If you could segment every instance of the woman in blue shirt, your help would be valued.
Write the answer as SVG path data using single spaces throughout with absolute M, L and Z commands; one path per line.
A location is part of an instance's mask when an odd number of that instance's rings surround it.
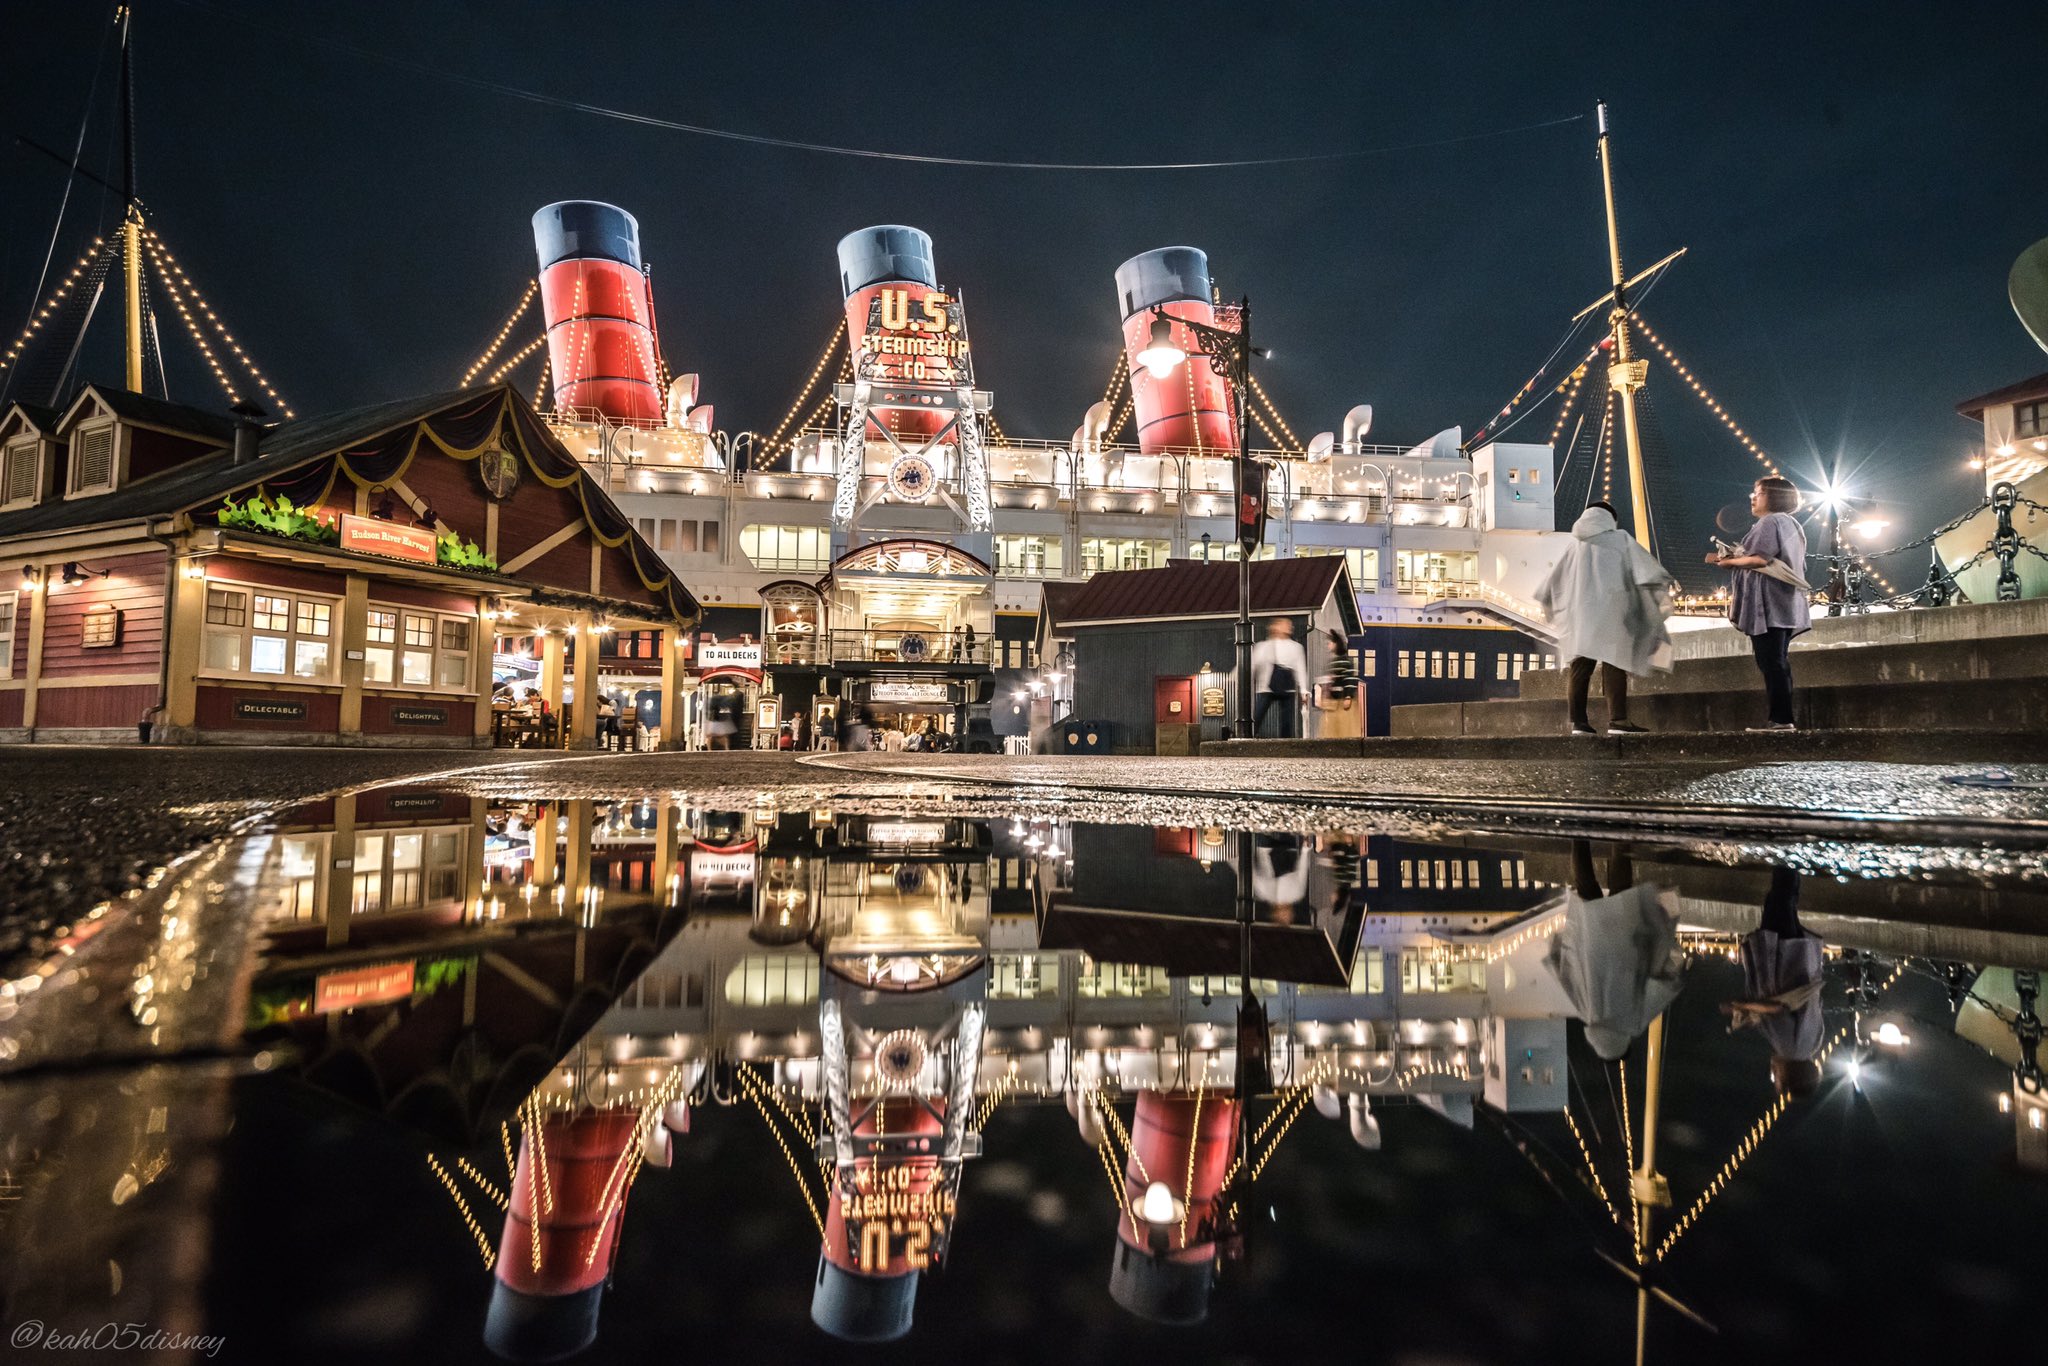
M 1744 572 L 1734 577 L 1728 617 L 1738 630 L 1751 637 L 1755 658 L 1764 680 L 1769 706 L 1768 724 L 1753 730 L 1794 730 L 1789 647 L 1791 640 L 1811 627 L 1807 590 L 1761 572 Z M 1797 489 L 1788 479 L 1774 475 L 1756 481 L 1750 496 L 1751 513 L 1759 519 L 1742 541 L 1739 555 L 1708 554 L 1705 562 L 1719 567 L 1757 571 L 1775 560 L 1802 574 L 1807 554 L 1805 532 L 1793 515 L 1802 503 Z

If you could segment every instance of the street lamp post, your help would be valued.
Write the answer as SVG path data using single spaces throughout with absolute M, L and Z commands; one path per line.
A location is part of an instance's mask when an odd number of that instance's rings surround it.
M 1157 377 L 1186 362 L 1190 353 L 1173 340 L 1172 325 L 1177 322 L 1186 329 L 1194 343 L 1193 353 L 1207 357 L 1231 390 L 1236 409 L 1234 484 L 1239 555 L 1237 615 L 1234 630 L 1237 705 L 1233 733 L 1237 739 L 1250 738 L 1253 706 L 1250 659 L 1252 639 L 1250 577 L 1252 558 L 1263 541 L 1265 513 L 1264 466 L 1253 466 L 1248 453 L 1250 360 L 1268 353 L 1251 345 L 1251 307 L 1247 296 L 1237 305 L 1238 328 L 1227 329 L 1168 314 L 1163 305 L 1154 305 L 1148 347 L 1136 358 Z

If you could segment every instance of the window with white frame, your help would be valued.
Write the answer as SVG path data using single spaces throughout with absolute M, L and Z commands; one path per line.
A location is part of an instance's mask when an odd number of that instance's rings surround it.
M 324 682 L 333 679 L 333 645 L 338 607 L 335 599 L 225 582 L 209 582 L 206 591 L 202 651 L 202 667 L 207 673 Z
M 1062 576 L 1063 571 L 1063 539 L 1060 535 L 998 534 L 994 539 L 997 576 L 1034 578 Z
M 1084 537 L 1080 542 L 1081 568 L 1084 575 L 1103 571 L 1148 569 L 1165 566 L 1170 552 L 1169 540 L 1152 538 Z
M 14 647 L 17 595 L 15 591 L 0 591 L 0 678 L 11 677 Z
M 440 829 L 400 829 L 357 833 L 352 867 L 351 912 L 359 915 L 412 910 L 460 896 L 465 853 L 463 827 Z
M 33 501 L 37 495 L 39 442 L 32 435 L 8 443 L 0 454 L 0 503 L 23 503 Z
M 77 493 L 111 489 L 113 482 L 114 425 L 110 422 L 76 428 L 70 439 L 70 491 Z
M 829 527 L 758 524 L 748 524 L 742 528 L 740 536 L 741 549 L 756 568 L 772 570 L 821 570 L 831 567 L 831 533 Z M 705 551 L 715 550 L 715 524 L 706 523 Z
M 364 670 L 364 684 L 426 689 L 468 690 L 476 626 L 472 618 L 436 613 L 430 610 L 372 603 L 367 613 Z
M 1340 555 L 1345 559 L 1354 590 L 1359 591 L 1371 591 L 1377 587 L 1379 572 L 1379 551 L 1377 547 L 1347 547 L 1324 545 L 1298 545 L 1295 550 L 1296 557 L 1310 557 Z

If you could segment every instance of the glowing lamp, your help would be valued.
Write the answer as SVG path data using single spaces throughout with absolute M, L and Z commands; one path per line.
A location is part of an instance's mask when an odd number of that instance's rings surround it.
M 1146 1223 L 1157 1225 L 1172 1223 L 1176 1218 L 1176 1202 L 1170 1189 L 1165 1183 L 1154 1181 L 1146 1187 L 1139 1204 L 1139 1216 Z
M 1174 341 L 1170 324 L 1164 317 L 1155 317 L 1150 326 L 1148 346 L 1137 354 L 1136 359 L 1155 379 L 1162 379 L 1187 360 L 1187 353 Z

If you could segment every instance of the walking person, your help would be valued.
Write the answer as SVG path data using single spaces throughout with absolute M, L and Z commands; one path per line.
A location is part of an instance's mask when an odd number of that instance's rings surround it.
M 1675 583 L 1669 572 L 1619 525 L 1612 505 L 1600 500 L 1589 504 L 1575 523 L 1567 551 L 1535 595 L 1559 631 L 1559 653 L 1569 661 L 1568 688 L 1570 734 L 1597 735 L 1589 719 L 1588 700 L 1593 672 L 1598 665 L 1608 706 L 1608 735 L 1641 734 L 1646 730 L 1628 719 L 1628 677 L 1671 669 L 1672 647 L 1666 621 L 1672 609 L 1671 591 Z
M 1794 515 L 1802 504 L 1799 492 L 1788 479 L 1774 475 L 1757 480 L 1751 491 L 1750 510 L 1758 520 L 1743 539 L 1737 554 L 1729 555 L 1718 549 L 1705 557 L 1708 564 L 1747 571 L 1734 576 L 1728 617 L 1738 630 L 1751 638 L 1754 655 L 1765 685 L 1768 707 L 1767 724 L 1748 728 L 1754 731 L 1790 731 L 1795 729 L 1789 649 L 1792 639 L 1810 629 L 1809 588 L 1802 575 L 1807 555 L 1806 535 Z
M 1251 730 L 1255 737 L 1261 731 L 1267 712 L 1277 704 L 1280 709 L 1280 738 L 1294 738 L 1298 734 L 1301 691 L 1308 676 L 1306 653 L 1301 643 L 1293 639 L 1293 626 L 1289 619 L 1281 617 L 1269 620 L 1267 637 L 1255 645 L 1251 652 L 1253 691 L 1256 698 Z

